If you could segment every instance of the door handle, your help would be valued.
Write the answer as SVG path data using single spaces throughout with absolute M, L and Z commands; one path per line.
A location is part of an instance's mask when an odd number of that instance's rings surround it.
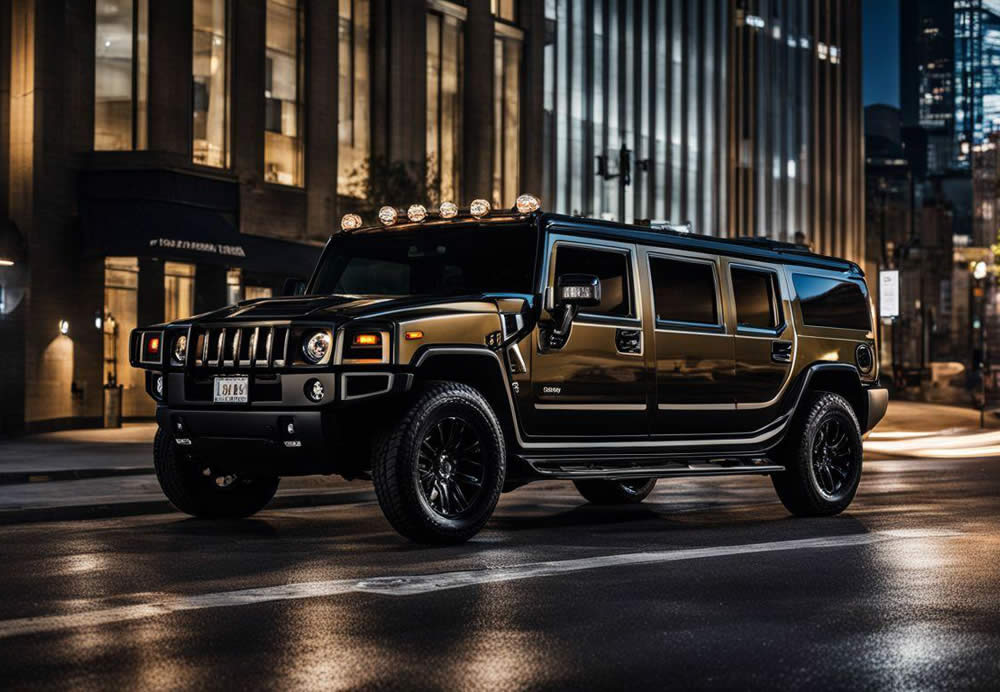
M 779 363 L 790 363 L 792 359 L 792 342 L 788 341 L 774 341 L 771 345 L 771 361 Z

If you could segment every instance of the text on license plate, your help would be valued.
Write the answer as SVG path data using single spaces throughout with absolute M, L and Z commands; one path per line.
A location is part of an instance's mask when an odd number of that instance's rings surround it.
M 216 377 L 214 380 L 214 403 L 247 403 L 248 399 L 248 377 Z

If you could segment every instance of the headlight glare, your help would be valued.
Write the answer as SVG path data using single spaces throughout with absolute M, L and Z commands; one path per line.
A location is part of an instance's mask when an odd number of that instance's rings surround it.
M 175 340 L 174 345 L 173 354 L 175 361 L 182 364 L 186 362 L 187 350 L 187 336 L 181 335 Z
M 323 361 L 329 353 L 332 341 L 329 333 L 321 331 L 313 334 L 303 343 L 303 353 L 306 359 L 313 364 L 317 364 Z

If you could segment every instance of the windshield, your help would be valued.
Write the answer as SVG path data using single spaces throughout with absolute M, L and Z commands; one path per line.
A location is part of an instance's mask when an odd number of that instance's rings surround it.
M 429 294 L 533 293 L 533 276 L 537 238 L 535 227 L 525 224 L 505 224 L 497 227 L 450 225 L 437 228 L 425 227 L 410 231 L 395 231 L 335 236 L 323 257 L 309 292 L 315 294 L 405 295 Z

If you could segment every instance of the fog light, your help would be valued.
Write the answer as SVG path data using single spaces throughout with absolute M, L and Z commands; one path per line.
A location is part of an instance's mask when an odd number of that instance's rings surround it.
M 311 401 L 316 402 L 322 401 L 325 395 L 325 386 L 317 379 L 311 379 L 306 382 L 305 389 L 305 394 Z
M 491 208 L 489 202 L 484 199 L 475 199 L 470 206 L 470 212 L 474 217 L 479 218 L 489 214 Z
M 427 217 L 427 209 L 422 205 L 418 204 L 414 204 L 409 207 L 407 211 L 408 219 L 412 222 L 421 222 Z

